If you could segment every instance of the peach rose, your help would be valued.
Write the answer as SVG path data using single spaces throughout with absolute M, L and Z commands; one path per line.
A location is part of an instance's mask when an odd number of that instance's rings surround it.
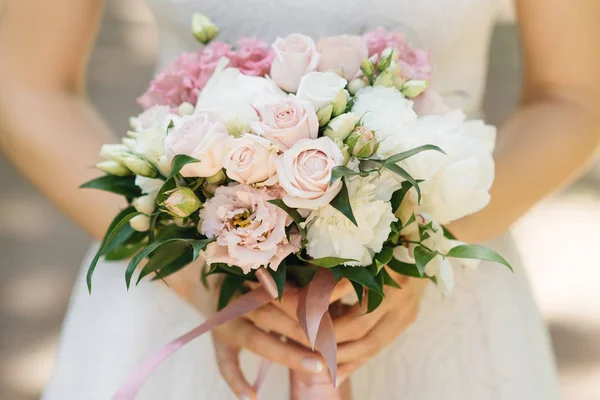
M 361 64 L 364 59 L 368 58 L 368 50 L 366 41 L 363 37 L 354 35 L 338 35 L 340 36 L 325 37 L 319 40 L 317 44 L 317 49 L 321 55 L 317 70 L 324 72 L 330 71 L 341 72 L 344 78 L 349 81 L 356 77 L 360 69 Z
M 319 57 L 314 42 L 310 37 L 295 33 L 289 35 L 285 38 L 278 38 L 272 46 L 275 53 L 275 57 L 271 66 L 270 75 L 274 82 L 282 89 L 288 92 L 297 92 L 301 77 L 307 73 L 314 71 L 317 67 L 319 61 Z
M 294 97 L 292 97 L 267 105 L 260 111 L 261 121 L 256 123 L 252 123 L 253 130 L 257 133 L 268 138 L 282 150 L 286 150 L 292 147 L 298 140 L 306 138 L 312 139 L 316 139 L 318 135 L 319 124 L 317 116 L 313 107 L 310 103 L 298 99 Z
M 332 140 L 325 136 L 315 140 L 309 139 L 303 139 L 299 141 L 291 148 L 283 153 L 276 162 L 276 168 L 280 186 L 286 191 L 283 200 L 289 207 L 309 209 L 316 209 L 329 203 L 340 192 L 342 185 L 341 179 L 331 184 L 332 169 L 336 166 L 342 165 L 344 157 L 341 151 Z
M 262 183 L 275 176 L 276 172 L 275 167 L 275 160 L 277 159 L 278 151 L 268 139 L 252 134 L 247 133 L 239 138 L 231 138 L 228 145 L 229 151 L 224 160 L 224 167 L 228 177 L 238 182 L 246 184 L 251 184 Z

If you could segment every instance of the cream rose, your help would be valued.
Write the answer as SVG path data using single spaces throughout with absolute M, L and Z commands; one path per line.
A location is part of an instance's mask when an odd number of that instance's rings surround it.
M 318 67 L 319 71 L 327 72 L 328 71 L 341 72 L 346 80 L 351 80 L 355 78 L 360 69 L 361 62 L 368 57 L 368 50 L 366 42 L 362 36 L 350 35 L 338 35 L 340 36 L 325 37 L 319 40 L 317 44 L 317 49 L 321 55 Z
M 342 186 L 341 179 L 331 185 L 331 176 L 333 167 L 343 164 L 343 155 L 341 151 L 332 140 L 325 136 L 315 140 L 309 139 L 303 139 L 299 141 L 290 149 L 284 152 L 278 159 L 276 163 L 276 168 L 280 186 L 286 191 L 283 200 L 289 207 L 308 209 L 316 209 L 329 203 L 339 192 Z
M 230 138 L 228 145 L 229 151 L 224 160 L 224 167 L 228 177 L 238 182 L 246 184 L 264 183 L 276 175 L 275 164 L 278 154 L 277 150 L 269 140 L 255 135 L 246 133 L 241 138 Z
M 186 177 L 208 177 L 213 175 L 223 168 L 223 160 L 225 149 L 225 144 L 229 136 L 226 128 L 213 113 L 206 112 L 195 115 L 184 117 L 181 126 L 169 133 L 165 140 L 165 151 L 169 163 L 171 163 L 174 157 L 181 154 L 187 155 L 197 159 L 201 162 L 188 164 L 181 169 L 181 174 Z
M 252 124 L 253 130 L 257 133 L 268 138 L 282 150 L 286 150 L 292 147 L 298 140 L 306 138 L 313 139 L 317 139 L 319 126 L 317 116 L 311 104 L 307 102 L 291 97 L 273 104 L 268 105 L 260 112 L 261 118 L 261 122 Z
M 289 92 L 295 92 L 298 88 L 301 78 L 307 73 L 316 70 L 319 60 L 319 54 L 317 53 L 315 43 L 310 37 L 296 33 L 288 35 L 286 38 L 279 38 L 274 42 L 273 47 L 275 53 L 275 57 L 271 66 L 270 75 L 273 80 L 280 88 Z
M 297 98 L 312 103 L 316 111 L 318 111 L 332 104 L 346 85 L 347 81 L 336 74 L 332 72 L 312 72 L 302 77 L 297 94 Z

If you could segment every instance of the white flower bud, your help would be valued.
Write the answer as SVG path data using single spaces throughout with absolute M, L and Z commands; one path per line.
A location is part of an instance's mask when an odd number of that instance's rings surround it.
M 332 115 L 333 107 L 332 103 L 329 105 L 321 109 L 317 112 L 317 117 L 319 122 L 319 126 L 322 127 L 326 125 L 330 120 Z
M 343 165 L 346 165 L 349 161 L 352 156 L 349 150 L 349 147 L 340 139 L 335 139 L 333 140 L 337 147 L 341 150 L 343 157 Z
M 332 112 L 332 116 L 335 117 L 341 114 L 345 111 L 347 103 L 347 96 L 346 91 L 343 89 L 338 92 L 337 96 L 333 99 L 332 106 L 333 104 Z
M 200 13 L 194 13 L 192 16 L 192 32 L 195 38 L 200 42 L 205 45 L 209 43 L 218 33 L 218 28 L 212 22 L 208 17 Z
M 410 80 L 406 81 L 402 87 L 401 91 L 406 97 L 411 98 L 415 97 L 421 94 L 425 91 L 428 86 L 428 82 L 424 80 Z
M 138 129 L 139 125 L 139 119 L 136 117 L 130 117 L 129 119 L 129 123 L 130 129 L 135 131 Z
M 361 89 L 367 86 L 367 83 L 362 79 L 358 78 L 349 82 L 347 88 L 350 93 L 350 94 L 354 95 Z
M 172 216 L 179 218 L 183 218 L 187 217 L 200 208 L 202 204 L 196 195 L 190 188 L 184 187 L 180 187 L 169 192 L 168 196 L 163 204 Z
M 389 57 L 391 61 L 398 61 L 399 57 L 399 55 L 397 51 L 390 47 L 384 49 L 381 54 L 381 58 L 387 58 Z
M 106 159 L 115 161 L 120 162 L 123 155 L 129 152 L 129 148 L 123 144 L 106 144 L 101 147 L 100 156 Z
M 354 129 L 360 118 L 355 114 L 350 112 L 338 116 L 331 120 L 325 128 L 323 134 L 333 140 L 338 139 L 344 141 L 350 134 Z
M 158 162 L 157 164 L 159 172 L 164 176 L 167 177 L 170 175 L 171 171 L 171 164 L 168 159 L 166 155 L 163 155 L 158 158 Z
M 156 208 L 155 197 L 150 195 L 145 195 L 140 197 L 133 200 L 132 204 L 136 210 L 145 214 L 152 214 Z
M 132 218 L 129 222 L 130 226 L 135 230 L 141 232 L 145 232 L 149 230 L 150 226 L 150 217 L 142 214 L 143 215 L 138 215 Z
M 378 143 L 374 133 L 369 129 L 363 126 L 359 126 L 355 128 L 346 141 L 351 154 L 359 158 L 367 158 L 373 155 L 377 151 Z
M 125 166 L 131 170 L 134 173 L 141 176 L 152 178 L 156 177 L 158 174 L 156 167 L 148 161 L 132 153 L 123 153 L 121 160 Z
M 361 64 L 361 71 L 362 71 L 364 75 L 370 79 L 372 78 L 375 70 L 375 67 L 373 63 L 370 59 L 364 59 Z
M 386 70 L 386 71 L 381 72 L 376 78 L 373 85 L 376 86 L 393 87 L 394 85 L 394 78 L 390 71 Z
M 133 139 L 137 139 L 138 135 L 138 132 L 132 131 L 128 131 L 127 134 L 127 136 Z
M 110 160 L 106 160 L 95 165 L 95 167 L 109 174 L 119 176 L 127 176 L 133 174 L 130 170 L 122 164 L 116 161 Z
M 210 185 L 218 185 L 222 183 L 226 180 L 226 176 L 222 169 L 215 174 L 207 178 L 206 177 L 206 182 Z
M 127 146 L 129 150 L 131 150 L 135 149 L 136 144 L 136 140 L 131 138 L 122 138 L 122 143 L 126 146 Z
M 188 102 L 184 102 L 178 107 L 178 111 L 181 116 L 189 115 L 193 114 L 195 109 L 193 104 L 192 104 Z

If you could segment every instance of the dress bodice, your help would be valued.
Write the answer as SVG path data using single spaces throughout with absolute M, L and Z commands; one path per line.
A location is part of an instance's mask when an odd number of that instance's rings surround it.
M 191 35 L 191 15 L 195 12 L 202 12 L 211 18 L 221 30 L 218 39 L 233 42 L 241 36 L 259 37 L 271 42 L 277 37 L 298 31 L 317 39 L 322 36 L 345 33 L 361 33 L 381 26 L 405 33 L 414 46 L 431 49 L 436 67 L 432 84 L 446 99 L 451 106 L 459 107 L 471 114 L 479 110 L 483 94 L 487 69 L 488 48 L 493 26 L 501 8 L 501 0 L 279 0 L 148 0 L 155 16 L 159 31 L 159 66 L 164 65 L 181 52 L 197 50 L 199 45 Z

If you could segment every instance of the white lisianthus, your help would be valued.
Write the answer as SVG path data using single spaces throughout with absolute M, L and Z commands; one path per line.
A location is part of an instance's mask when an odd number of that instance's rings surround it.
M 333 140 L 340 139 L 338 140 L 344 141 L 350 134 L 354 129 L 359 120 L 359 116 L 350 112 L 338 116 L 332 119 L 325 128 L 323 134 Z
M 142 191 L 142 193 L 147 194 L 155 199 L 158 192 L 164 183 L 164 181 L 160 179 L 156 179 L 140 176 L 136 176 L 135 181 L 135 185 L 139 187 Z
M 266 78 L 244 75 L 236 68 L 224 68 L 228 60 L 224 58 L 219 61 L 218 67 L 200 94 L 196 106 L 195 115 L 209 110 L 216 114 L 224 125 L 228 128 L 229 134 L 238 135 L 243 131 L 249 131 L 249 122 L 261 120 L 256 110 L 261 108 L 266 104 L 274 103 L 286 97 L 285 93 L 276 86 L 274 82 Z
M 158 166 L 159 158 L 165 154 L 164 145 L 168 127 L 174 125 L 179 125 L 181 122 L 181 117 L 172 113 L 170 108 L 166 106 L 155 105 L 142 113 L 134 120 L 134 127 L 136 132 L 135 139 L 135 143 L 132 150 L 136 153 L 143 156 L 147 160 L 151 162 L 154 166 Z
M 377 86 L 379 87 L 366 87 L 358 92 L 352 111 L 355 114 L 361 117 L 361 125 L 367 127 L 374 132 L 379 143 L 378 154 L 388 156 L 395 152 L 393 136 L 405 135 L 417 121 L 417 116 L 413 109 L 412 101 L 408 100 L 395 88 Z
M 314 258 L 328 257 L 333 256 L 357 260 L 346 265 L 364 266 L 371 265 L 374 254 L 380 251 L 391 230 L 390 225 L 396 219 L 391 209 L 391 203 L 377 199 L 374 195 L 375 185 L 370 180 L 359 177 L 353 177 L 348 180 L 348 187 L 352 209 L 358 225 L 357 227 L 345 216 L 329 204 L 312 212 L 306 220 L 308 242 L 306 248 L 308 254 Z
M 347 81 L 335 73 L 331 72 L 312 72 L 305 75 L 301 78 L 296 96 L 301 100 L 310 102 L 314 107 L 316 112 L 332 104 L 332 110 L 339 108 L 337 103 L 346 102 L 346 97 L 344 91 Z M 344 93 L 343 97 L 340 93 Z
M 446 154 L 433 151 L 422 152 L 400 163 L 414 178 L 426 180 L 421 183 L 422 197 L 418 210 L 431 214 L 439 222 L 444 224 L 479 211 L 488 204 L 490 198 L 489 191 L 494 178 L 494 162 L 492 155 L 495 138 L 495 128 L 476 121 L 465 122 L 465 115 L 458 110 L 444 115 L 432 115 L 419 118 L 410 135 L 403 136 L 400 141 L 391 141 L 398 145 L 393 154 L 427 144 L 439 146 Z M 416 205 L 416 192 L 412 190 L 410 195 Z

